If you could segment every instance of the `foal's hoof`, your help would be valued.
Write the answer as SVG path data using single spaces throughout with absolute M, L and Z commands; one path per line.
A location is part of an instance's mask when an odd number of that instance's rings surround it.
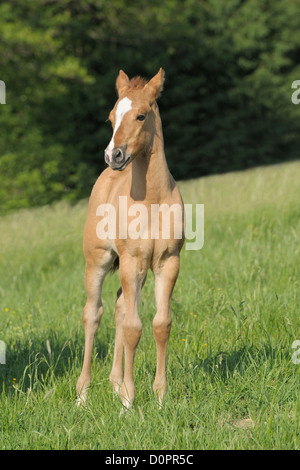
M 125 406 L 123 403 L 123 406 L 120 411 L 119 416 L 119 418 L 124 417 L 126 417 L 132 414 L 134 409 L 133 410 L 132 404 L 131 402 L 130 406 Z
M 76 401 L 77 407 L 82 407 L 86 405 L 86 403 L 88 392 L 90 382 L 84 381 L 80 378 L 79 377 L 76 387 L 77 395 L 77 399 Z
M 127 398 L 121 395 L 120 394 L 120 398 L 125 411 L 127 411 L 131 410 L 133 402 L 131 401 Z
M 85 408 L 86 406 L 86 399 L 87 397 L 82 396 L 78 396 L 76 400 L 76 406 L 79 408 Z
M 115 395 L 120 396 L 120 391 L 123 380 L 118 379 L 114 379 L 111 375 L 109 379 L 113 389 Z
M 126 416 L 129 410 L 130 409 L 128 409 L 124 407 L 122 407 L 119 414 L 119 418 L 123 418 L 121 417 Z

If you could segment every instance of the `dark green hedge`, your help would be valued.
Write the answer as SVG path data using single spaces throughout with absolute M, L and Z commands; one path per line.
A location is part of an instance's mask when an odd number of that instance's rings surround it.
M 163 122 L 167 160 L 173 174 L 178 180 L 299 158 L 300 138 L 300 107 L 291 103 L 292 82 L 300 78 L 300 3 L 292 0 L 169 0 L 165 1 L 123 0 L 39 0 L 2 0 L 0 7 L 0 79 L 5 81 L 7 89 L 6 105 L 0 105 L 0 211 L 47 203 L 63 197 L 72 200 L 89 195 L 94 180 L 104 167 L 103 151 L 111 137 L 111 128 L 106 119 L 116 99 L 115 80 L 120 67 L 130 76 L 140 75 L 151 78 L 162 65 L 166 72 L 165 89 L 159 103 Z

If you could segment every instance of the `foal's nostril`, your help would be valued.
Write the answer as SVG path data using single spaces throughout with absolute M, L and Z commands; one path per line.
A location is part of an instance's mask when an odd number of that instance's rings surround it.
M 123 158 L 123 153 L 121 149 L 117 148 L 116 148 L 113 153 L 113 156 L 116 162 L 120 162 Z

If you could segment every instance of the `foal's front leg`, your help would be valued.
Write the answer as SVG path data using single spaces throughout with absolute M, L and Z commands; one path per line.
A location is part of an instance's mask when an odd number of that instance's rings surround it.
M 117 293 L 117 298 L 115 306 L 115 326 L 116 328 L 114 353 L 113 364 L 110 376 L 110 381 L 113 387 L 114 391 L 118 394 L 120 393 L 120 389 L 123 382 L 124 375 L 123 364 L 124 343 L 123 336 L 123 322 L 125 317 L 126 309 L 123 291 L 121 287 Z M 146 275 L 141 286 L 143 287 L 146 280 Z
M 120 259 L 120 269 L 119 271 L 126 311 L 122 326 L 123 328 L 123 340 L 125 355 L 125 363 L 124 378 L 120 390 L 120 397 L 123 404 L 127 409 L 131 408 L 135 395 L 135 389 L 133 373 L 134 360 L 135 354 L 142 332 L 142 324 L 138 314 L 138 309 L 140 300 L 141 290 L 146 276 L 146 272 L 142 272 L 137 269 L 137 263 L 135 259 L 126 257 L 126 259 Z

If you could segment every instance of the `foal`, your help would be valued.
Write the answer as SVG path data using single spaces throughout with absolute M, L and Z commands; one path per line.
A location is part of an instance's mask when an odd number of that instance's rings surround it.
M 91 358 L 94 339 L 103 313 L 101 298 L 102 284 L 107 273 L 118 265 L 121 287 L 118 291 L 115 309 L 115 323 L 116 327 L 114 357 L 110 380 L 125 407 L 131 408 L 135 393 L 133 374 L 133 367 L 135 352 L 141 336 L 142 326 L 138 312 L 141 290 L 145 282 L 148 269 L 152 270 L 155 276 L 155 295 L 157 311 L 153 321 L 153 330 L 157 352 L 157 365 L 153 389 L 157 394 L 160 405 L 167 388 L 166 365 L 166 350 L 171 327 L 170 305 L 172 292 L 179 272 L 179 256 L 183 243 L 183 203 L 173 178 L 169 172 L 165 157 L 161 121 L 156 100 L 162 91 L 165 71 L 161 70 L 148 82 L 139 77 L 129 80 L 128 76 L 121 70 L 116 81 L 118 99 L 109 116 L 113 129 L 111 141 L 105 151 L 105 160 L 108 165 L 95 184 L 90 198 L 87 219 L 84 232 L 84 252 L 86 260 L 85 282 L 87 294 L 87 300 L 83 314 L 83 323 L 85 331 L 85 349 L 83 367 L 76 386 L 79 402 L 85 402 L 91 378 Z M 174 204 L 181 209 L 182 216 L 170 218 L 169 237 L 162 237 L 162 229 L 160 225 L 158 236 L 151 237 L 151 226 L 137 237 L 128 237 L 127 224 L 131 219 L 130 207 L 138 202 L 145 207 L 150 217 L 151 206 L 163 204 L 170 207 Z M 123 226 L 117 226 L 116 236 L 112 239 L 97 236 L 97 225 L 100 219 L 97 210 L 100 204 L 110 204 L 115 208 L 116 218 Z M 121 213 L 118 196 L 126 196 L 129 215 Z M 123 369 L 123 352 L 125 352 L 125 369 Z M 159 212 L 160 224 L 163 215 Z

